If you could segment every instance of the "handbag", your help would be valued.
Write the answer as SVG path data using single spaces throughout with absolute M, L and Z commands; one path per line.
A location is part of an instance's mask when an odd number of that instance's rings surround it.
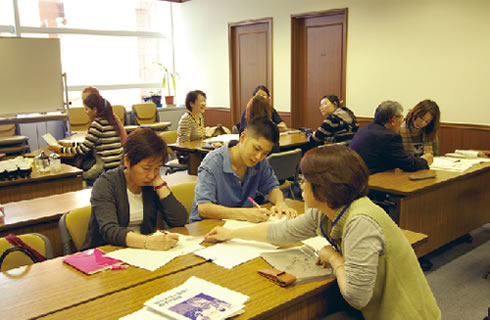
M 28 245 L 18 237 L 12 234 L 10 234 L 4 238 L 9 241 L 13 246 L 5 250 L 0 257 L 0 269 L 5 259 L 10 253 L 15 252 L 22 252 L 26 255 L 35 263 L 47 260 L 48 259 L 36 250 Z

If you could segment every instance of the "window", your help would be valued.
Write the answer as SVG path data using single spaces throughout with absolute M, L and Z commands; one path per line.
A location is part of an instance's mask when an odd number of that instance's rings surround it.
M 171 33 L 171 3 L 151 0 L 86 0 L 82 1 L 64 0 L 23 0 L 17 2 L 19 21 L 19 32 L 22 37 L 56 37 L 60 39 L 62 68 L 67 75 L 69 98 L 75 106 L 81 105 L 80 94 L 82 88 L 88 85 L 95 85 L 112 104 L 121 104 L 128 106 L 141 101 L 141 96 L 161 87 L 161 71 L 153 62 L 159 62 L 171 68 L 173 64 Z M 12 6 L 12 1 L 0 1 L 0 36 L 15 36 L 14 12 Z

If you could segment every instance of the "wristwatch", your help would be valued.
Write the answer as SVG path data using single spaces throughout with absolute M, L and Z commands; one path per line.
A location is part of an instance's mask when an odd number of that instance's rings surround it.
M 161 188 L 165 186 L 169 186 L 168 185 L 166 181 L 163 181 L 160 185 L 154 186 L 154 190 L 156 191 Z

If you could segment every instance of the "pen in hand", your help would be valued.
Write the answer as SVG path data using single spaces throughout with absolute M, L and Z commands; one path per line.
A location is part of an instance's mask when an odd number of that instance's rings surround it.
M 253 198 L 249 197 L 248 196 L 248 200 L 251 201 L 254 206 L 260 209 L 261 208 L 259 204 L 255 201 L 254 200 Z

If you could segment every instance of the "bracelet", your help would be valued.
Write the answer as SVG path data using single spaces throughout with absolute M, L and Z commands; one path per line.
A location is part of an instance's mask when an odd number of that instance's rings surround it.
M 144 243 L 144 249 L 147 249 L 147 241 L 149 237 L 150 236 L 145 236 Z
M 334 269 L 333 270 L 334 275 L 336 275 L 336 272 L 339 268 L 344 267 L 344 264 L 341 264 L 339 265 Z
M 154 190 L 156 191 L 161 188 L 165 186 L 169 186 L 168 185 L 166 181 L 163 181 L 160 185 L 154 186 Z

